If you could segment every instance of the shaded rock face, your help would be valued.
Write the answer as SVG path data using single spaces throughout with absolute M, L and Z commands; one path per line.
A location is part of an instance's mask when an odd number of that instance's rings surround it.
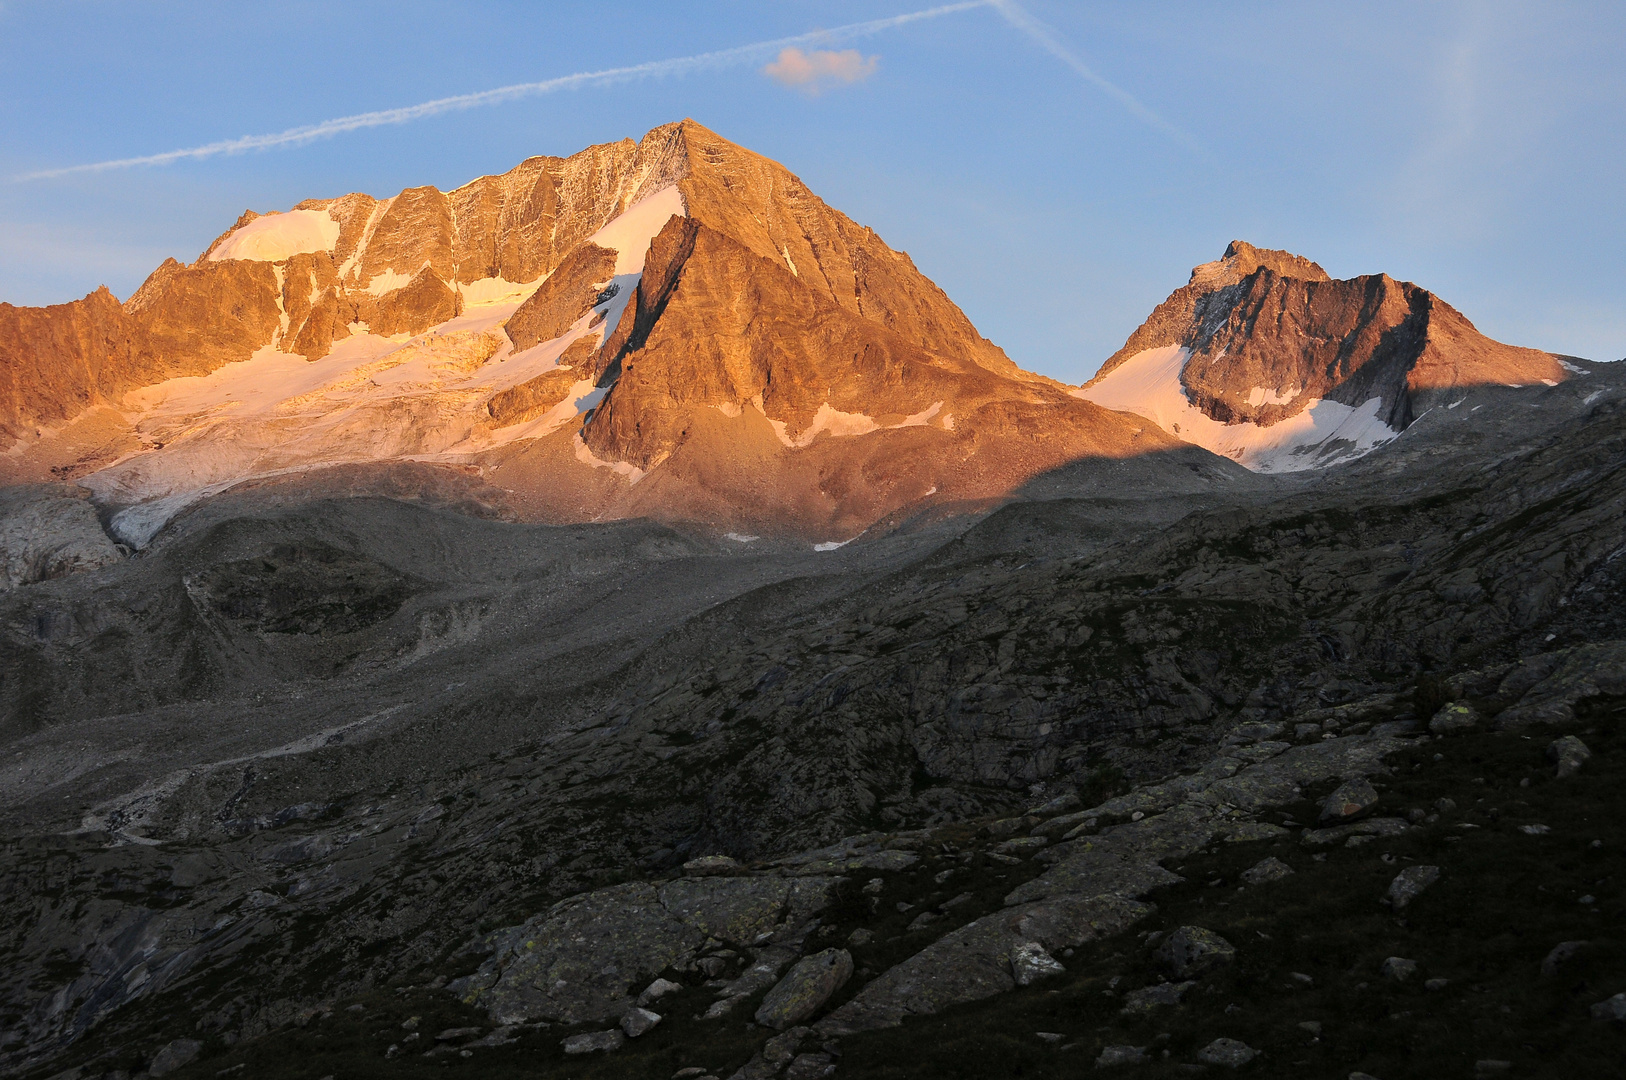
M 799 960 L 766 995 L 754 1018 L 757 1023 L 782 1031 L 811 1017 L 848 981 L 854 970 L 852 957 L 845 949 L 830 949 Z
M 1382 401 L 1376 417 L 1397 431 L 1452 391 L 1475 385 L 1519 385 L 1563 381 L 1568 373 L 1553 354 L 1500 344 L 1480 334 L 1462 314 L 1426 290 L 1381 274 L 1334 281 L 1316 264 L 1287 252 L 1263 250 L 1235 240 L 1219 261 L 1194 268 L 1189 283 L 1171 295 L 1102 367 L 1096 379 L 1146 349 L 1177 345 L 1190 350 L 1180 380 L 1189 401 L 1216 421 L 1269 426 L 1297 415 L 1323 398 L 1355 407 L 1375 397 Z

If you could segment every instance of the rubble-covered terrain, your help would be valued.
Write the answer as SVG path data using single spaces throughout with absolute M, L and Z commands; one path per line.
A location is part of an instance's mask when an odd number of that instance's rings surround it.
M 1202 457 L 1078 463 L 981 515 L 908 520 L 836 552 L 638 522 L 547 528 L 484 517 L 425 480 L 411 497 L 313 498 L 297 485 L 253 487 L 197 506 L 142 555 L 19 585 L 0 597 L 4 716 L 0 1050 L 6 1073 L 30 1077 L 544 1075 L 567 1077 L 1064 1076 L 1098 1068 L 1128 1075 L 1395 1076 L 1604 1074 L 1617 1063 L 1626 1013 L 1620 818 L 1626 661 L 1626 402 L 1616 370 L 1600 364 L 1551 389 L 1480 388 L 1363 460 L 1308 477 L 1257 477 Z

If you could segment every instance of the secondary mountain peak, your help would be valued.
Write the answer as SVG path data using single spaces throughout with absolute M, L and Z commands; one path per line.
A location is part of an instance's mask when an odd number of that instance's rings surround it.
M 1303 469 L 1349 459 L 1393 438 L 1430 407 L 1448 403 L 1473 386 L 1555 384 L 1568 376 L 1562 360 L 1551 353 L 1501 344 L 1479 333 L 1466 317 L 1426 289 L 1380 274 L 1333 280 L 1314 261 L 1233 240 L 1220 260 L 1194 268 L 1188 284 L 1171 294 L 1077 394 L 1091 401 L 1145 415 L 1176 435 L 1264 471 Z

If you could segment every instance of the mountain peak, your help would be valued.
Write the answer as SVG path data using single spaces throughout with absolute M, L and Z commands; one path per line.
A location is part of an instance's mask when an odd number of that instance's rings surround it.
M 1287 251 L 1257 248 L 1244 240 L 1232 240 L 1219 260 L 1199 265 L 1192 270 L 1188 285 L 1212 289 L 1237 282 L 1261 269 L 1267 269 L 1279 276 L 1312 281 L 1330 280 L 1328 275 L 1317 263 Z
M 267 213 L 246 211 L 190 265 L 167 259 L 123 306 L 90 300 L 0 320 L 0 356 L 20 375 L 0 388 L 0 427 L 14 451 L 3 459 L 12 478 L 78 478 L 113 510 L 112 529 L 128 544 L 145 547 L 178 511 L 236 485 L 323 467 L 430 461 L 467 470 L 504 490 L 513 516 L 558 522 L 636 516 L 705 521 L 722 529 L 843 540 L 911 507 L 1002 498 L 1039 473 L 1087 456 L 1121 457 L 1175 445 L 1173 439 L 1069 395 L 1060 384 L 1017 368 L 905 254 L 825 203 L 785 167 L 686 120 L 561 158 L 540 156 L 450 190 L 412 186 L 386 199 L 355 192 Z
M 1296 255 L 1232 241 L 1221 260 L 1195 267 L 1187 284 L 1170 295 L 1077 394 L 1087 400 L 1146 416 L 1183 438 L 1267 472 L 1306 468 L 1356 457 L 1395 437 L 1427 408 L 1474 385 L 1523 385 L 1561 382 L 1568 374 L 1553 354 L 1501 344 L 1480 334 L 1464 316 L 1423 288 L 1381 274 L 1333 280 L 1318 264 Z

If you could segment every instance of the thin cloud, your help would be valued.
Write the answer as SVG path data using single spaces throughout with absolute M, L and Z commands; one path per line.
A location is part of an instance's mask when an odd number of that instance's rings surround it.
M 437 99 L 412 106 L 351 115 L 273 133 L 217 141 L 199 146 L 146 155 L 38 171 L 14 177 L 18 181 L 35 180 L 143 166 L 155 166 L 260 150 L 297 146 L 356 130 L 405 123 L 451 112 L 504 103 L 568 89 L 608 85 L 760 62 L 786 49 L 803 45 L 821 45 L 865 37 L 917 22 L 989 6 L 991 0 L 966 0 L 900 15 L 844 25 L 830 29 L 679 58 L 574 74 L 537 82 L 517 84 L 486 91 Z
M 1145 105 L 1132 95 L 1095 72 L 1064 44 L 1053 28 L 1035 18 L 1015 0 L 987 0 L 989 4 L 1012 26 L 1025 34 L 1083 78 L 1123 105 L 1132 115 L 1195 150 L 1203 150 L 1193 137 Z
M 877 70 L 879 58 L 875 56 L 865 57 L 855 48 L 840 51 L 822 50 L 806 52 L 794 46 L 782 50 L 777 59 L 764 67 L 763 73 L 784 85 L 815 95 L 832 86 L 853 84 L 868 78 Z

